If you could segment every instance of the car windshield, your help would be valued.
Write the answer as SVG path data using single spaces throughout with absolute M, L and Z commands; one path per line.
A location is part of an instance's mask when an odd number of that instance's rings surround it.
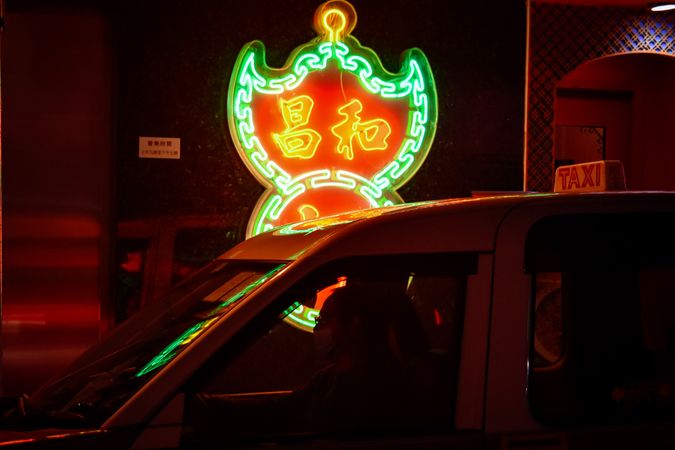
M 117 328 L 102 341 L 83 354 L 60 376 L 51 380 L 31 397 L 30 404 L 39 411 L 80 417 L 88 424 L 100 424 L 104 421 L 162 368 L 184 350 L 219 318 L 229 311 L 245 297 L 280 271 L 286 264 L 263 262 L 221 261 L 213 262 L 198 273 L 179 285 L 156 303 L 150 305 Z

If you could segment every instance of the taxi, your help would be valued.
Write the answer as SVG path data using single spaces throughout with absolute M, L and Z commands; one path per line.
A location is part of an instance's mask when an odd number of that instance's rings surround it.
M 675 193 L 611 191 L 623 182 L 614 163 L 602 162 L 558 169 L 558 192 L 442 200 L 361 211 L 281 226 L 237 245 L 127 321 L 29 398 L 4 399 L 0 446 L 23 448 L 323 448 L 588 449 L 594 448 L 637 449 L 675 448 Z M 383 338 L 380 353 L 366 353 L 367 344 L 356 348 L 374 371 L 366 376 L 349 372 L 317 343 L 336 292 L 348 287 L 353 296 L 348 329 L 330 328 L 334 355 L 341 339 Z M 406 298 L 407 306 L 395 304 L 394 299 Z

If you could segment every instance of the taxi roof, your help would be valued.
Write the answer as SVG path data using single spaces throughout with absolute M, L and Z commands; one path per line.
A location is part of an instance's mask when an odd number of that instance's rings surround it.
M 212 355 L 246 323 L 251 320 L 283 292 L 316 267 L 315 263 L 348 256 L 476 251 L 493 252 L 497 233 L 508 229 L 512 218 L 520 225 L 532 225 L 520 220 L 529 216 L 544 217 L 551 214 L 589 212 L 593 213 L 624 212 L 675 212 L 675 193 L 603 193 L 577 194 L 527 194 L 493 197 L 454 199 L 402 205 L 394 207 L 361 211 L 283 226 L 243 242 L 221 256 L 220 259 L 261 260 L 275 261 L 299 260 L 266 281 L 251 297 L 237 306 L 214 326 L 195 339 L 193 350 L 181 353 L 159 372 L 160 376 L 147 385 L 104 424 L 104 428 L 137 423 L 150 417 L 158 403 L 165 400 L 168 392 L 175 392 L 186 380 L 193 369 L 209 361 Z
M 303 255 L 320 253 L 321 257 L 330 258 L 351 255 L 450 252 L 489 252 L 493 250 L 495 235 L 502 220 L 509 211 L 521 205 L 538 203 L 551 204 L 576 203 L 586 198 L 595 201 L 623 202 L 630 199 L 642 201 L 647 196 L 666 196 L 675 202 L 675 192 L 662 193 L 630 192 L 613 192 L 564 194 L 552 193 L 528 193 L 476 198 L 459 198 L 406 204 L 390 207 L 369 209 L 291 224 L 279 227 L 245 241 L 223 254 L 219 259 L 286 261 L 295 260 Z
M 507 211 L 517 205 L 532 199 L 558 195 L 557 194 L 520 194 L 492 197 L 447 199 L 356 211 L 282 226 L 246 240 L 222 255 L 219 259 L 274 260 L 294 260 L 320 247 L 325 251 L 329 247 L 339 248 L 339 253 L 354 255 L 360 254 L 453 251 L 488 251 L 492 249 L 495 232 L 501 219 Z

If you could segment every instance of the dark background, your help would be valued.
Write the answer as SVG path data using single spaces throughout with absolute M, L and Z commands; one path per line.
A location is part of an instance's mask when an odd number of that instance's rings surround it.
M 2 330 L 0 394 L 28 393 L 115 326 L 125 315 L 165 292 L 175 280 L 176 272 L 213 257 L 243 238 L 248 218 L 263 190 L 240 159 L 229 136 L 224 111 L 228 82 L 236 57 L 245 43 L 258 39 L 266 45 L 269 65 L 281 66 L 294 48 L 314 38 L 311 19 L 321 1 L 137 0 L 7 0 L 0 58 L 2 86 Z M 522 186 L 525 68 L 526 1 L 491 0 L 487 3 L 436 1 L 367 0 L 353 2 L 359 18 L 353 35 L 379 55 L 388 70 L 398 72 L 400 54 L 413 46 L 424 50 L 430 62 L 439 95 L 437 134 L 427 159 L 413 179 L 398 192 L 406 202 L 469 195 L 472 190 L 519 190 Z M 180 160 L 139 159 L 138 136 L 181 138 Z M 145 258 L 140 272 L 129 275 L 120 269 L 131 251 Z M 195 231 L 206 230 L 206 239 Z

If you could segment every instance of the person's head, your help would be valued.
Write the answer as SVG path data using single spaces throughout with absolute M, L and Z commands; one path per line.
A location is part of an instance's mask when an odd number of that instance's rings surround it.
M 318 317 L 315 333 L 321 348 L 333 359 L 354 362 L 372 361 L 386 359 L 402 361 L 427 349 L 426 337 L 409 298 L 401 290 L 395 289 L 389 284 L 380 283 L 376 284 L 351 284 L 335 290 L 324 304 Z

